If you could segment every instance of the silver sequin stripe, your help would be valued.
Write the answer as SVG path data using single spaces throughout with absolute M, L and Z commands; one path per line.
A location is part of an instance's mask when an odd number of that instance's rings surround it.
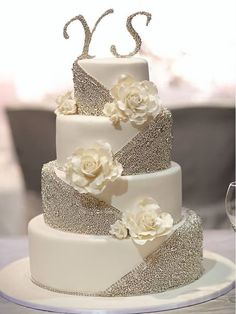
M 176 230 L 173 234 L 162 246 L 143 260 L 145 261 L 122 278 L 103 293 L 100 295 L 107 296 L 127 296 L 147 294 L 158 293 L 165 291 L 171 288 L 176 288 L 190 283 L 199 278 L 203 274 L 202 257 L 202 251 L 203 237 L 201 220 L 197 214 L 194 211 L 188 210 L 187 215 L 186 222 Z
M 42 171 L 42 200 L 45 222 L 52 228 L 64 231 L 84 234 L 107 235 L 109 234 L 110 226 L 115 223 L 115 221 L 121 218 L 121 212 L 114 207 L 88 194 L 81 194 L 72 187 L 64 182 L 56 176 L 54 169 L 56 162 L 55 161 L 44 164 Z
M 148 123 L 146 128 L 140 132 L 129 142 L 119 151 L 114 155 L 122 165 L 124 170 L 122 175 L 131 175 L 149 173 L 154 172 L 168 168 L 170 165 L 171 160 L 172 138 L 172 118 L 171 114 L 169 110 L 164 107 L 159 114 L 153 120 Z
M 56 289 L 42 284 L 33 278 L 32 279 L 33 282 L 40 287 L 54 292 L 72 295 L 85 296 L 119 297 L 123 297 L 139 295 L 159 293 L 173 288 L 177 288 L 188 284 L 198 279 L 203 274 L 202 257 L 202 247 L 203 241 L 201 220 L 197 214 L 193 211 L 187 209 L 186 214 L 187 216 L 185 222 L 170 236 L 167 241 L 162 244 L 162 246 L 145 258 L 143 262 L 105 291 L 94 293 L 74 291 L 65 291 Z
M 73 73 L 74 91 L 75 97 L 78 104 L 78 113 L 82 115 L 102 116 L 103 114 L 102 110 L 103 110 L 105 103 L 114 101 L 110 94 L 110 91 L 103 85 L 90 75 L 79 65 L 77 61 L 75 61 L 72 69 Z

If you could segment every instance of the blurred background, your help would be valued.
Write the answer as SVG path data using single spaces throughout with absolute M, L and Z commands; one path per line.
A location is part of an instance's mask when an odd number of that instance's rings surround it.
M 76 57 L 82 52 L 84 33 L 80 23 L 73 23 L 70 27 L 70 39 L 66 41 L 62 34 L 64 24 L 75 15 L 83 14 L 91 28 L 102 13 L 109 8 L 114 8 L 115 13 L 105 18 L 99 25 L 90 46 L 90 53 L 99 57 L 111 56 L 109 50 L 110 44 L 116 44 L 122 54 L 133 50 L 134 42 L 125 28 L 126 17 L 137 11 L 145 10 L 152 13 L 152 20 L 149 26 L 145 26 L 145 18 L 141 16 L 136 17 L 133 23 L 143 40 L 140 55 L 148 59 L 150 68 L 150 78 L 157 84 L 162 100 L 172 112 L 174 120 L 173 160 L 181 164 L 183 171 L 183 205 L 196 210 L 202 216 L 204 228 L 226 228 L 230 226 L 225 216 L 224 200 L 229 182 L 234 181 L 235 139 L 235 115 L 234 102 L 236 75 L 236 56 L 235 20 L 236 4 L 234 0 L 126 0 L 85 0 L 46 0 L 8 0 L 0 2 L 0 36 L 1 40 L 0 57 L 0 236 L 23 234 L 27 232 L 27 224 L 30 219 L 41 212 L 40 187 L 40 173 L 42 164 L 56 158 L 55 151 L 55 98 L 66 90 L 73 88 L 71 66 Z

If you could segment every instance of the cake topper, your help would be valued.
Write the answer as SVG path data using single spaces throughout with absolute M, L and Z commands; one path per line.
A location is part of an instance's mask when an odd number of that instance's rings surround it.
M 117 51 L 116 46 L 114 45 L 111 46 L 110 50 L 112 53 L 114 55 L 119 58 L 130 57 L 136 54 L 140 50 L 142 42 L 141 38 L 137 32 L 135 30 L 132 24 L 132 21 L 135 16 L 140 15 L 145 15 L 147 18 L 146 25 L 147 27 L 150 21 L 151 21 L 151 17 L 152 17 L 150 13 L 143 11 L 139 11 L 141 12 L 137 12 L 131 15 L 127 18 L 126 27 L 128 31 L 131 35 L 135 41 L 136 45 L 134 50 L 128 54 L 126 55 L 120 55 Z
M 68 27 L 73 21 L 78 20 L 82 23 L 84 29 L 85 35 L 83 50 L 82 54 L 76 58 L 78 59 L 76 60 L 86 59 L 90 59 L 96 57 L 94 56 L 90 56 L 89 53 L 89 48 L 93 34 L 101 20 L 107 15 L 112 13 L 115 11 L 112 9 L 108 9 L 110 10 L 105 11 L 99 18 L 95 24 L 91 32 L 90 29 L 83 15 L 80 15 L 76 16 L 70 20 L 66 23 L 63 29 L 63 34 L 65 39 L 69 39 L 69 36 L 67 30 Z
M 95 57 L 96 56 L 93 56 L 89 55 L 89 48 L 92 38 L 93 34 L 101 20 L 107 15 L 108 15 L 114 12 L 113 8 L 109 10 L 105 11 L 99 18 L 91 31 L 83 15 L 79 15 L 74 17 L 68 21 L 65 25 L 63 29 L 63 34 L 65 39 L 69 39 L 69 36 L 67 31 L 68 27 L 73 21 L 78 20 L 81 22 L 84 29 L 85 34 L 83 50 L 81 55 L 77 57 L 76 62 L 77 60 L 86 59 L 91 59 Z M 141 38 L 134 28 L 132 24 L 132 21 L 135 16 L 140 15 L 145 15 L 147 18 L 146 25 L 147 27 L 151 19 L 151 14 L 142 10 L 131 15 L 127 18 L 126 27 L 128 31 L 131 35 L 135 41 L 136 45 L 134 50 L 128 54 L 126 55 L 122 55 L 118 53 L 115 45 L 110 46 L 110 51 L 111 51 L 113 55 L 119 58 L 130 57 L 136 54 L 140 50 L 141 46 L 142 43 Z

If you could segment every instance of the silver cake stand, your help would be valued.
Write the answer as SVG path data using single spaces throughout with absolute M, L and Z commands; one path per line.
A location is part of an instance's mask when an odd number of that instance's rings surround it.
M 204 273 L 201 278 L 188 285 L 161 293 L 129 297 L 93 297 L 75 296 L 57 293 L 43 289 L 32 283 L 30 279 L 29 262 L 28 258 L 22 259 L 10 264 L 0 271 L 0 295 L 8 300 L 20 305 L 34 309 L 43 310 L 60 313 L 99 314 L 116 314 L 143 313 L 175 309 L 201 303 L 218 297 L 228 292 L 234 287 L 235 273 L 236 268 L 233 262 L 217 254 L 208 251 L 204 251 L 203 266 L 204 264 Z

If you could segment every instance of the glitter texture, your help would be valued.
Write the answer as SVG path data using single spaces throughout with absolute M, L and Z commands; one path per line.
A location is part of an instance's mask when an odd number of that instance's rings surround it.
M 148 123 L 145 129 L 140 132 L 129 142 L 119 151 L 115 154 L 115 158 L 122 164 L 124 170 L 122 175 L 130 175 L 148 173 L 154 172 L 168 168 L 170 165 L 171 158 L 172 138 L 172 118 L 171 114 L 169 110 L 164 107 L 159 114 L 152 120 Z
M 200 277 L 203 272 L 202 265 L 202 249 L 203 237 L 202 233 L 201 220 L 197 214 L 194 211 L 188 210 L 186 221 L 172 234 L 168 240 L 161 245 L 161 247 L 145 258 L 143 263 L 142 263 L 101 294 L 101 296 L 125 296 L 138 295 L 162 292 L 171 288 L 176 288 L 190 283 Z
M 63 29 L 63 34 L 65 39 L 69 39 L 69 36 L 67 30 L 68 26 L 74 21 L 79 20 L 81 23 L 84 29 L 85 36 L 83 50 L 82 54 L 76 59 L 82 59 L 86 58 L 90 59 L 94 57 L 88 54 L 90 42 L 91 42 L 92 35 L 90 31 L 89 27 L 85 19 L 82 15 L 79 15 L 74 17 L 66 23 Z
M 190 210 L 186 210 L 186 216 L 185 220 L 175 232 L 155 251 L 145 258 L 143 262 L 106 290 L 98 293 L 89 293 L 74 291 L 64 291 L 43 285 L 32 278 L 32 281 L 37 285 L 45 289 L 56 292 L 73 295 L 112 297 L 123 297 L 147 294 L 159 293 L 171 288 L 176 288 L 190 283 L 199 278 L 203 274 L 202 259 L 202 248 L 203 238 L 202 233 L 201 220 L 195 212 Z
M 130 57 L 134 55 L 139 52 L 142 43 L 141 38 L 137 32 L 135 30 L 132 24 L 132 20 L 135 16 L 140 15 L 144 15 L 147 17 L 146 26 L 148 26 L 148 25 L 151 20 L 151 14 L 147 12 L 143 11 L 139 11 L 141 12 L 137 12 L 131 15 L 127 18 L 126 27 L 128 31 L 131 35 L 135 41 L 136 45 L 134 51 L 126 55 L 121 55 L 118 53 L 115 45 L 112 45 L 110 49 L 113 55 L 119 58 Z
M 72 187 L 64 182 L 56 176 L 54 169 L 56 162 L 50 162 L 44 165 L 42 171 L 42 199 L 44 214 L 44 220 L 52 228 L 64 231 L 84 234 L 105 235 L 109 235 L 110 226 L 117 220 L 121 218 L 121 212 L 112 206 L 88 194 L 81 194 Z
M 73 74 L 74 89 L 74 93 L 78 107 L 78 113 L 85 115 L 99 116 L 104 115 L 102 111 L 104 107 L 105 103 L 114 101 L 110 94 L 110 91 L 107 89 L 99 82 L 85 71 L 83 69 L 78 63 L 79 62 L 75 61 L 72 68 Z
M 63 34 L 65 39 L 69 39 L 69 36 L 67 30 L 68 26 L 73 22 L 77 20 L 79 20 L 81 23 L 84 29 L 85 36 L 83 50 L 82 54 L 77 58 L 77 60 L 82 59 L 89 59 L 94 58 L 94 56 L 90 56 L 89 53 L 89 48 L 92 38 L 94 31 L 95 33 L 96 28 L 101 20 L 107 15 L 112 13 L 115 11 L 112 9 L 108 9 L 110 10 L 105 11 L 97 21 L 92 31 L 90 31 L 90 29 L 83 15 L 79 15 L 74 17 L 66 23 L 63 29 Z

